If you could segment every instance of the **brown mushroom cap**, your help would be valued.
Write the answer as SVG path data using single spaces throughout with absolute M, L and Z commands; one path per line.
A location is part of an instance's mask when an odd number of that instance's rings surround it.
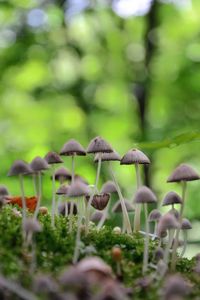
M 184 218 L 182 221 L 181 228 L 183 230 L 187 230 L 192 229 L 192 225 L 188 219 Z
M 85 184 L 81 181 L 77 179 L 77 180 L 73 181 L 75 182 L 73 183 L 69 186 L 68 193 L 67 195 L 70 197 L 77 197 L 84 196 L 90 194 L 90 190 L 89 186 Z
M 175 204 L 182 204 L 182 200 L 180 196 L 175 192 L 171 191 L 172 192 L 168 192 L 165 196 L 162 203 L 162 206 L 165 206 Z
M 101 137 L 97 136 L 98 137 L 93 138 L 90 142 L 87 149 L 87 153 L 108 153 L 113 152 L 113 150 L 111 146 L 103 139 Z
M 48 164 L 54 164 L 63 163 L 64 161 L 60 158 L 59 154 L 58 154 L 55 152 L 51 151 L 47 153 L 44 158 Z
M 157 201 L 157 199 L 155 195 L 152 191 L 152 190 L 145 186 L 141 186 L 143 187 L 140 187 L 137 191 L 135 195 L 134 202 L 139 204 L 148 203 L 156 203 Z
M 155 209 L 151 211 L 148 218 L 148 221 L 151 222 L 155 221 L 159 221 L 159 219 L 160 219 L 162 215 L 158 209 Z
M 64 184 L 62 185 L 57 189 L 56 194 L 59 195 L 67 195 L 69 188 L 69 186 Z
M 137 149 L 130 149 L 122 158 L 120 164 L 124 165 L 133 164 L 150 164 L 150 161 L 148 157 L 141 151 Z
M 8 173 L 8 176 L 25 175 L 32 174 L 33 172 L 33 171 L 29 165 L 30 164 L 28 164 L 22 160 L 16 160 L 11 167 Z
M 66 180 L 71 180 L 71 173 L 68 169 L 64 167 L 60 167 L 60 168 L 56 170 L 54 174 L 56 182 L 57 181 L 61 180 L 60 179 L 60 178 L 64 178 Z
M 106 181 L 108 182 L 104 183 L 101 189 L 101 192 L 104 193 L 113 193 L 117 192 L 116 186 L 114 182 L 112 181 Z
M 168 182 L 173 182 L 188 181 L 199 180 L 200 178 L 199 174 L 190 166 L 186 164 L 182 164 L 178 166 L 169 177 L 167 181 Z
M 122 201 L 118 200 L 113 207 L 112 210 L 113 213 L 117 213 L 122 212 L 122 209 L 121 202 Z M 125 199 L 124 202 L 125 200 L 125 205 L 128 212 L 132 212 L 134 211 L 134 207 L 133 206 L 129 201 Z
M 77 155 L 80 156 L 85 156 L 86 154 L 85 150 L 79 142 L 73 139 L 70 140 L 64 144 L 60 152 L 60 155 L 69 156 Z
M 92 199 L 91 206 L 92 206 L 96 209 L 101 211 L 102 210 L 106 207 L 109 201 L 110 197 L 111 196 L 107 193 L 103 193 L 105 194 L 95 194 Z M 86 197 L 87 202 L 88 200 L 89 202 L 90 197 L 88 194 Z
M 32 170 L 36 173 L 44 170 L 47 170 L 49 167 L 46 161 L 44 161 L 46 160 L 42 158 L 38 156 L 36 157 L 31 161 L 30 166 Z
M 115 151 L 113 151 L 109 153 L 105 153 L 101 154 L 101 161 L 120 161 L 121 159 L 120 155 Z M 94 161 L 96 164 L 99 160 L 99 153 L 95 155 Z
M 174 216 L 175 215 L 169 214 L 171 213 L 167 213 L 161 217 L 159 221 L 158 226 L 157 232 L 158 236 L 161 236 L 161 233 L 171 229 L 177 229 L 179 227 L 179 223 L 178 222 Z

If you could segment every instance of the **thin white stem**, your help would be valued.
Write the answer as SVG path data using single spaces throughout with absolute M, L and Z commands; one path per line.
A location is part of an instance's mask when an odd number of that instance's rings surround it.
M 164 255 L 164 261 L 166 265 L 168 265 L 169 257 L 169 255 L 172 244 L 175 230 L 173 229 L 169 230 L 168 231 L 168 243 L 166 245 Z
M 120 201 L 122 209 L 123 217 L 123 223 L 125 227 L 128 234 L 131 234 L 132 232 L 132 230 L 128 214 L 125 204 L 125 202 L 123 196 L 121 192 L 121 190 L 117 181 L 111 165 L 109 161 L 109 170 L 112 178 L 116 186 L 117 192 L 119 196 Z
M 32 175 L 33 179 L 34 192 L 34 196 L 37 196 L 38 193 L 37 190 L 36 175 L 34 174 Z
M 26 219 L 26 202 L 24 189 L 23 176 L 22 174 L 19 175 L 20 185 L 22 200 L 22 219 L 23 225 Z
M 42 179 L 41 172 L 38 172 L 38 178 L 39 186 L 37 196 L 37 203 L 33 218 L 35 219 L 33 220 L 36 220 L 38 215 L 41 202 L 42 194 Z
M 56 196 L 56 192 L 55 177 L 55 167 L 53 163 L 52 165 L 52 210 L 51 221 L 51 225 L 54 229 L 55 225 L 55 214 L 56 198 L 55 200 Z
M 148 268 L 149 250 L 149 229 L 148 214 L 147 203 L 144 203 L 145 220 L 145 229 L 146 233 L 145 240 L 144 248 L 143 263 L 143 270 L 142 268 L 143 275 L 145 274 Z
M 72 172 L 71 170 L 72 174 L 72 185 L 74 183 L 75 177 L 75 157 L 76 156 L 72 155 Z
M 72 228 L 73 214 L 74 204 L 72 200 L 70 200 L 70 204 L 69 219 L 69 232 L 71 233 L 72 232 Z
M 110 198 L 109 202 L 103 212 L 103 214 L 97 226 L 97 230 L 100 230 L 102 227 L 107 217 L 109 209 L 111 199 Z
M 140 222 L 141 214 L 141 204 L 135 204 L 135 208 L 134 223 L 134 232 L 136 232 L 140 230 L 140 226 L 141 220 Z M 137 183 L 137 188 L 138 190 L 141 184 L 141 181 L 139 169 L 139 164 L 135 164 L 136 179 Z
M 182 252 L 181 251 L 180 257 L 183 257 L 185 253 L 187 246 L 187 231 L 185 230 L 183 230 L 184 242 Z
M 81 235 L 81 227 L 82 217 L 80 205 L 80 200 L 76 203 L 78 203 L 78 218 L 77 231 L 75 245 L 73 259 L 73 264 L 77 263 L 79 256 L 80 247 Z

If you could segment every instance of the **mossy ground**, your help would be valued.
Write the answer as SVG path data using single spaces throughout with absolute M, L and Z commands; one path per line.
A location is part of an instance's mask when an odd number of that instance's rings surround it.
M 117 234 L 113 233 L 112 228 L 107 226 L 97 232 L 96 227 L 92 225 L 87 236 L 83 229 L 81 237 L 81 244 L 80 259 L 85 256 L 90 255 L 95 255 L 99 256 L 112 267 L 115 274 L 116 272 L 116 263 L 113 259 L 111 253 L 112 247 L 117 245 L 121 247 L 123 256 L 121 263 L 122 276 L 120 278 L 127 287 L 135 287 L 138 279 L 142 277 L 143 241 L 143 237 L 138 234 L 131 236 L 124 234 Z M 56 218 L 56 229 L 52 229 L 51 224 L 51 220 L 49 215 L 40 215 L 39 219 L 43 226 L 43 230 L 35 236 L 36 269 L 33 274 L 42 273 L 50 273 L 54 277 L 58 276 L 63 269 L 71 264 L 74 251 L 76 231 L 76 220 L 74 217 L 74 230 L 70 235 L 68 232 L 68 222 L 67 218 L 60 216 Z M 4 207 L 0 213 L 0 230 L 1 234 L 0 241 L 0 269 L 2 274 L 21 283 L 24 286 L 29 287 L 32 281 L 32 277 L 30 269 L 31 261 L 29 250 L 22 246 L 21 223 L 21 218 L 15 217 L 10 207 Z M 177 265 L 177 271 L 181 273 L 193 285 L 192 294 L 194 298 L 200 294 L 200 277 L 193 273 L 194 260 L 180 259 Z M 160 282 L 153 281 L 145 295 L 145 299 L 160 299 L 157 292 Z M 144 299 L 145 289 L 141 289 L 137 287 L 134 294 L 134 299 Z M 156 242 L 150 242 L 150 257 L 152 257 L 152 250 L 156 247 Z

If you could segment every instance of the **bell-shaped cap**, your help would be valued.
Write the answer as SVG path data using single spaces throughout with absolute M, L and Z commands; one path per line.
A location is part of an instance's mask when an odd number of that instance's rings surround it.
M 5 196 L 9 195 L 9 192 L 6 186 L 4 185 L 0 185 L 0 198 L 1 196 Z
M 90 220 L 95 223 L 100 221 L 101 220 L 103 216 L 103 212 L 99 211 L 95 211 L 91 216 Z
M 69 187 L 67 196 L 68 195 L 70 197 L 78 197 L 82 196 L 89 195 L 91 191 L 90 190 L 89 186 L 85 184 L 79 180 L 75 180 L 74 183 L 72 183 Z
M 172 192 L 168 192 L 165 196 L 162 203 L 162 206 L 164 206 L 176 204 L 182 204 L 182 200 L 180 196 L 175 192 L 171 191 Z
M 95 194 L 92 199 L 91 204 L 94 208 L 101 211 L 102 210 L 106 207 L 109 201 L 110 197 L 110 195 L 106 193 L 102 194 Z M 87 202 L 88 200 L 89 202 L 90 197 L 88 194 L 86 197 Z
M 46 161 L 44 161 L 46 160 L 42 158 L 38 156 L 36 157 L 31 161 L 30 166 L 34 173 L 40 172 L 44 170 L 47 170 L 49 167 Z
M 24 222 L 23 226 L 25 231 L 25 232 L 29 233 L 30 232 L 34 233 L 35 232 L 41 232 L 42 230 L 41 224 L 36 220 L 35 220 L 32 218 L 27 218 Z
M 151 211 L 149 215 L 148 220 L 149 222 L 158 221 L 160 220 L 158 219 L 160 219 L 162 215 L 160 211 L 157 209 L 155 209 Z
M 180 215 L 179 211 L 174 208 L 171 209 L 167 212 L 171 214 L 175 216 L 174 217 L 178 220 L 179 220 Z
M 22 160 L 16 160 L 11 167 L 8 173 L 8 177 L 9 176 L 26 175 L 34 173 L 33 172 L 33 171 L 29 165 L 30 164 L 28 164 Z
M 94 161 L 96 164 L 99 160 L 100 154 L 101 156 L 101 161 L 120 161 L 121 159 L 120 155 L 115 151 L 113 151 L 109 153 L 105 153 L 99 154 L 99 153 L 95 155 Z
M 179 226 L 179 224 L 177 220 L 174 216 L 175 215 L 169 214 L 171 213 L 167 213 L 161 217 L 158 224 L 157 234 L 160 238 L 162 232 L 164 232 L 171 229 L 177 229 Z
M 69 186 L 64 184 L 62 185 L 57 189 L 56 194 L 59 195 L 67 195 L 69 188 Z
M 192 229 L 192 225 L 190 221 L 188 219 L 184 218 L 182 221 L 181 228 L 183 230 L 187 230 Z
M 162 260 L 164 257 L 164 251 L 161 247 L 157 247 L 154 252 L 154 257 L 157 263 L 161 258 Z
M 67 169 L 65 167 L 61 167 L 57 169 L 54 174 L 56 182 L 57 181 L 63 181 L 60 179 L 69 180 L 71 179 L 71 172 Z
M 168 182 L 173 182 L 188 181 L 199 180 L 200 178 L 199 174 L 190 166 L 186 164 L 182 164 L 178 166 L 169 177 L 167 181 Z
M 90 142 L 87 149 L 87 153 L 108 153 L 113 152 L 113 150 L 111 146 L 102 138 L 98 136 L 94 138 L 90 141 Z
M 82 176 L 78 174 L 75 174 L 75 180 L 78 180 L 87 185 L 89 184 L 87 180 Z
M 112 181 L 108 181 L 104 183 L 101 189 L 101 192 L 104 193 L 116 193 L 117 191 L 115 183 Z
M 85 156 L 86 154 L 85 150 L 81 144 L 77 141 L 73 139 L 70 140 L 64 144 L 60 152 L 60 155 L 69 156 L 77 155 L 80 156 Z
M 117 213 L 122 212 L 122 209 L 121 202 L 122 201 L 118 200 L 113 207 L 112 210 L 113 213 Z M 128 212 L 132 212 L 134 211 L 134 207 L 133 206 L 128 200 L 124 199 L 125 205 Z
M 172 275 L 166 279 L 164 284 L 163 293 L 163 298 L 164 300 L 173 299 L 185 299 L 185 298 L 188 294 L 190 292 L 190 288 L 188 283 L 184 280 L 184 278 L 179 275 Z
M 157 199 L 155 195 L 150 188 L 146 187 L 147 186 L 144 186 L 140 187 L 137 191 L 135 195 L 134 202 L 139 204 L 148 203 L 156 203 L 157 201 Z
M 57 164 L 65 162 L 60 158 L 60 157 L 58 153 L 51 151 L 47 153 L 44 158 L 48 164 Z
M 141 151 L 137 149 L 130 149 L 122 158 L 120 164 L 124 165 L 135 164 L 150 164 L 150 161 L 148 157 Z
M 94 256 L 96 257 L 87 257 L 83 259 L 77 264 L 77 268 L 80 272 L 84 272 L 97 271 L 106 275 L 110 276 L 112 275 L 112 271 L 111 267 L 104 262 L 101 258 Z

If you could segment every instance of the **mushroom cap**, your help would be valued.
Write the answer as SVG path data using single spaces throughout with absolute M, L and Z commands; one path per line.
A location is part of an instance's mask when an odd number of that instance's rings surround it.
M 8 176 L 25 175 L 32 174 L 33 172 L 33 171 L 29 165 L 25 161 L 21 160 L 16 160 L 11 167 L 8 173 Z
M 109 153 L 105 153 L 101 154 L 101 161 L 120 161 L 121 159 L 120 155 L 115 151 L 113 151 Z M 95 156 L 94 161 L 96 164 L 99 160 L 99 156 L 100 156 L 98 152 Z
M 102 194 L 95 194 L 93 197 L 91 204 L 95 209 L 99 210 L 103 210 L 107 205 L 109 201 L 110 197 L 110 195 L 106 193 Z M 88 194 L 86 197 L 87 202 L 88 200 L 89 202 L 90 197 Z
M 23 225 L 25 232 L 34 232 L 32 233 L 37 232 L 41 232 L 42 230 L 41 224 L 36 220 L 35 220 L 32 218 L 28 218 L 24 221 L 24 225 Z
M 122 211 L 121 201 L 119 199 L 112 208 L 112 212 L 115 213 L 123 212 Z M 128 212 L 132 212 L 134 211 L 134 207 L 133 206 L 128 200 L 124 199 L 125 205 Z
M 93 222 L 99 222 L 103 216 L 103 212 L 99 211 L 95 211 L 91 216 L 90 220 Z
M 156 203 L 157 201 L 157 199 L 155 195 L 152 191 L 152 190 L 145 186 L 141 186 L 143 187 L 140 187 L 137 191 L 135 195 L 134 202 L 139 204 L 148 203 Z
M 68 203 L 64 202 L 60 203 L 58 207 L 58 213 L 61 215 L 65 216 L 65 215 L 66 203 L 67 205 L 67 209 L 69 213 L 70 211 L 70 207 L 71 209 L 72 202 L 68 202 L 70 201 L 66 202 Z M 78 210 L 77 205 L 76 203 L 73 203 L 73 212 L 72 210 L 73 215 L 77 215 Z
M 184 218 L 182 221 L 181 228 L 183 230 L 187 230 L 192 229 L 192 225 L 188 219 Z
M 56 194 L 59 195 L 67 195 L 69 188 L 69 186 L 65 184 L 62 185 L 57 189 Z
M 113 275 L 112 274 L 112 270 L 110 266 L 106 264 L 103 260 L 98 257 L 94 256 L 96 257 L 88 257 L 81 260 L 77 265 L 77 269 L 81 272 L 82 272 L 97 271 L 109 276 Z
M 141 151 L 137 149 L 130 149 L 122 158 L 120 164 L 124 165 L 135 164 L 150 164 L 150 161 L 148 157 Z
M 159 221 L 159 219 L 160 219 L 162 215 L 160 211 L 157 209 L 155 209 L 151 211 L 148 217 L 148 221 L 151 222 L 155 221 Z
M 42 158 L 38 156 L 36 157 L 31 161 L 30 165 L 31 169 L 35 172 L 39 172 L 45 170 L 47 170 L 49 167 L 45 159 Z
M 164 231 L 172 229 L 177 229 L 179 226 L 179 224 L 177 220 L 174 216 L 173 214 L 167 213 L 161 217 L 159 221 L 158 226 L 157 233 L 159 237 L 161 236 L 162 232 L 166 232 Z
M 101 192 L 104 193 L 113 193 L 117 192 L 116 186 L 114 182 L 112 181 L 106 181 L 108 182 L 104 183 L 101 189 Z
M 71 178 L 71 173 L 68 169 L 64 167 L 61 167 L 57 169 L 54 174 L 56 182 L 57 180 L 58 182 L 60 178 L 65 178 L 66 180 L 70 180 Z M 51 177 L 52 179 L 52 176 Z
M 161 247 L 157 247 L 154 252 L 154 256 L 157 263 L 159 260 L 164 258 L 164 251 Z
M 179 296 L 184 297 L 188 294 L 190 290 L 189 286 L 185 281 L 180 275 L 171 275 L 171 276 L 167 278 L 165 282 L 163 291 L 164 297 L 165 300 L 170 299 L 175 296 Z
M 65 162 L 60 158 L 60 157 L 58 153 L 51 151 L 47 153 L 44 158 L 48 164 L 56 164 Z
M 73 179 L 78 180 L 87 185 L 89 184 L 87 180 L 82 176 L 77 174 L 75 174 L 75 178 Z
M 6 186 L 4 185 L 0 185 L 0 196 L 5 196 L 9 195 L 9 192 Z
M 182 199 L 181 198 L 176 192 L 171 191 L 167 193 L 164 198 L 162 204 L 162 206 L 165 206 L 175 204 L 180 204 L 182 203 Z
M 188 181 L 199 180 L 200 178 L 199 174 L 190 166 L 186 164 L 182 164 L 178 166 L 169 177 L 167 180 L 167 182 L 173 182 Z
M 179 211 L 174 208 L 171 209 L 167 212 L 171 214 L 177 219 L 178 221 L 179 219 L 180 214 Z
M 81 181 L 77 179 L 77 180 L 73 181 L 75 182 L 73 183 L 69 186 L 68 193 L 67 195 L 70 197 L 77 197 L 84 196 L 90 194 L 90 190 L 89 186 L 85 184 Z
M 111 146 L 102 138 L 100 136 L 96 136 L 98 137 L 93 138 L 90 142 L 87 149 L 87 153 L 108 153 L 113 152 L 113 150 Z
M 60 155 L 69 156 L 77 155 L 80 156 L 85 156 L 86 154 L 85 150 L 81 144 L 77 141 L 73 139 L 70 139 L 69 141 L 64 144 L 60 152 Z

